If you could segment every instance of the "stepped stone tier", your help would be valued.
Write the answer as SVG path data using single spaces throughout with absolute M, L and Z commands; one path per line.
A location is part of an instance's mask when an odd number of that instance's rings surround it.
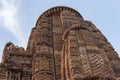
M 117 53 L 113 48 L 110 43 L 96 26 L 90 21 L 84 20 L 82 16 L 75 10 L 71 8 L 62 6 L 58 6 L 60 7 L 54 7 L 44 12 L 38 19 L 35 26 L 32 30 L 31 34 L 29 38 L 28 45 L 26 50 L 23 49 L 25 48 L 15 46 L 12 42 L 8 42 L 5 46 L 3 53 L 2 61 L 0 65 L 0 80 L 120 80 L 120 58 L 119 58 Z

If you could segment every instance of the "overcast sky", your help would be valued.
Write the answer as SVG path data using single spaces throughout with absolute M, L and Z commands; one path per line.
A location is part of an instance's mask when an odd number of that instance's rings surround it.
M 83 17 L 86 20 L 92 21 L 96 26 L 97 28 L 101 30 L 101 32 L 105 35 L 108 40 L 119 54 L 120 55 L 120 16 L 120 0 L 0 0 L 0 61 L 2 56 L 4 46 L 6 43 L 11 41 L 12 42 L 16 45 L 26 48 L 26 47 L 31 30 L 35 25 L 38 18 L 44 11 L 55 6 L 67 6 L 72 8 L 78 11 Z

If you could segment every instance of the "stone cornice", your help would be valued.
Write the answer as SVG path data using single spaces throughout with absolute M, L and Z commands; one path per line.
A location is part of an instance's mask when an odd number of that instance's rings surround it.
M 44 16 L 48 17 L 49 16 L 59 13 L 66 10 L 73 12 L 77 15 L 76 16 L 80 17 L 82 20 L 83 18 L 79 12 L 69 7 L 63 6 L 58 6 L 56 7 L 51 8 L 46 11 L 42 13 L 43 14 L 39 16 L 37 22 L 36 21 L 36 26 L 40 23 L 40 19 Z

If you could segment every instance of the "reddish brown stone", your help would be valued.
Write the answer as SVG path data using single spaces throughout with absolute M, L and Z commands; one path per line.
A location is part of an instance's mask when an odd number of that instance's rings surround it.
M 80 14 L 76 11 L 73 9 L 66 7 L 61 7 L 63 6 L 59 7 L 55 7 L 48 10 L 43 13 L 38 19 L 35 26 L 32 30 L 28 43 L 27 50 L 24 50 L 24 48 L 16 46 L 12 43 L 10 42 L 5 45 L 4 51 L 2 59 L 2 63 L 0 65 L 0 80 L 119 80 L 120 78 L 120 59 L 115 51 L 111 45 L 99 30 L 89 21 L 84 20 Z

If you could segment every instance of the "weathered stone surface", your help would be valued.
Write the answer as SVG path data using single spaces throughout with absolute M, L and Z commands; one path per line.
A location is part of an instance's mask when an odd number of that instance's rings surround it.
M 70 8 L 60 6 L 62 7 L 55 7 L 44 12 L 38 19 L 34 28 L 32 29 L 31 34 L 29 38 L 28 45 L 26 50 L 24 50 L 24 48 L 16 46 L 12 43 L 10 42 L 6 44 L 3 53 L 2 62 L 0 65 L 0 80 L 119 80 L 120 76 L 120 59 L 112 46 L 103 35 L 96 27 L 92 22 L 84 20 L 80 14 L 76 11 Z

